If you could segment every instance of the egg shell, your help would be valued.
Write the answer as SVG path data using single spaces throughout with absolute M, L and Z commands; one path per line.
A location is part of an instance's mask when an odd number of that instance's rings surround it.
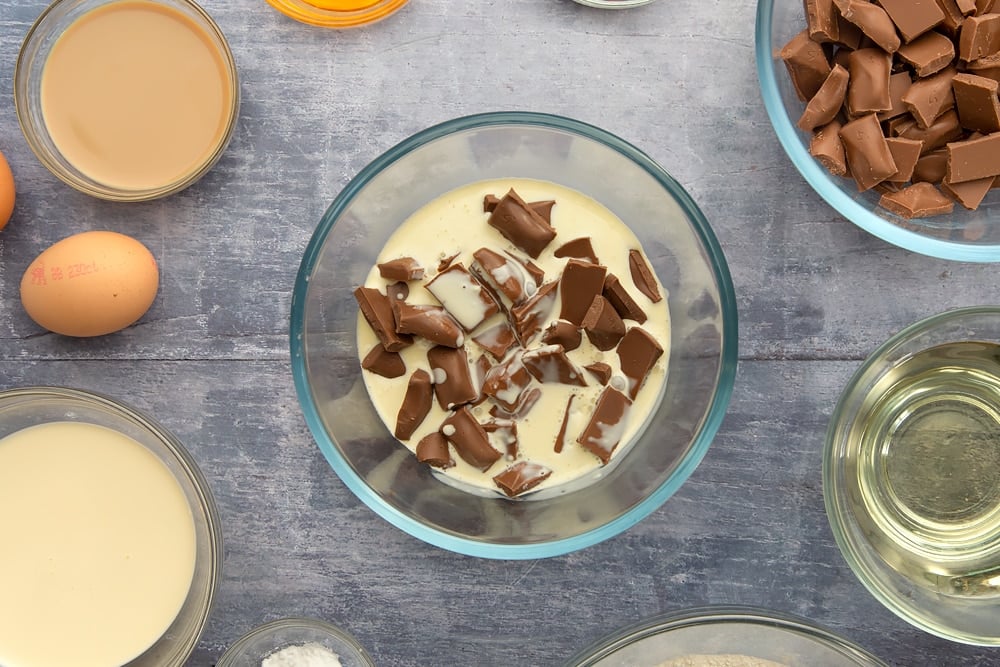
M 151 306 L 158 290 L 159 274 L 156 260 L 146 246 L 131 237 L 111 231 L 88 231 L 65 238 L 46 249 L 29 265 L 22 278 L 20 291 L 22 303 L 27 313 L 38 325 L 55 333 L 75 337 L 100 336 L 118 331 L 136 322 Z

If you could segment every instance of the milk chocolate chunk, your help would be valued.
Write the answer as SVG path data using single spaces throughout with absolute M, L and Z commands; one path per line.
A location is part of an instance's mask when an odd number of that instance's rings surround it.
M 396 332 L 395 321 L 390 299 L 375 288 L 361 287 L 355 288 L 354 294 L 362 314 L 386 350 L 392 352 L 396 352 L 413 343 L 411 336 Z
M 588 386 L 582 372 L 566 355 L 562 346 L 557 344 L 544 346 L 525 351 L 522 356 L 522 362 L 526 370 L 540 383 L 557 383 L 575 386 Z
M 552 474 L 552 470 L 541 464 L 523 460 L 515 463 L 493 478 L 494 483 L 509 497 L 513 497 L 523 494 L 538 485 Z
M 551 211 L 555 204 L 555 200 L 545 200 L 541 201 L 531 202 L 527 205 L 547 223 L 551 225 Z
M 391 379 L 399 377 L 405 374 L 406 370 L 406 366 L 400 355 L 396 352 L 387 351 L 380 342 L 374 346 L 365 356 L 362 361 L 362 368 L 381 376 Z
M 847 168 L 844 147 L 839 132 L 843 125 L 836 119 L 815 131 L 810 142 L 809 153 L 815 158 L 829 171 L 833 174 L 839 176 L 847 176 Z
M 611 378 L 613 370 L 611 366 L 604 362 L 594 362 L 585 366 L 585 369 L 589 371 L 602 385 L 607 385 Z
M 554 451 L 558 453 L 562 452 L 565 444 L 565 438 L 571 413 L 571 407 L 576 394 L 571 394 L 568 399 L 567 403 L 554 445 Z
M 424 273 L 424 269 L 413 257 L 404 257 L 377 264 L 381 277 L 389 280 L 402 281 L 418 280 L 423 278 Z
M 390 302 L 390 306 L 393 301 L 400 300 L 405 301 L 409 295 L 409 286 L 407 282 L 403 281 L 398 281 L 386 286 L 386 295 Z
M 600 264 L 596 255 L 589 237 L 581 237 L 567 242 L 555 250 L 554 256 L 560 258 L 568 257 L 575 258 L 586 259 L 595 264 Z
M 918 160 L 914 168 L 911 180 L 914 183 L 920 182 L 939 183 L 944 179 L 946 173 L 947 157 L 947 151 L 943 147 L 922 155 Z
M 864 34 L 858 26 L 843 18 L 838 9 L 836 15 L 838 26 L 839 37 L 837 44 L 851 50 L 855 50 L 861 47 L 862 43 L 867 39 Z
M 560 318 L 580 326 L 595 296 L 601 294 L 607 272 L 606 267 L 575 259 L 570 259 L 565 266 L 559 282 L 559 289 L 561 300 Z
M 491 398 L 508 412 L 513 412 L 517 409 L 528 386 L 532 382 L 532 377 L 522 362 L 522 353 L 516 352 L 503 362 L 491 368 L 484 379 L 482 392 Z
M 588 338 L 593 346 L 600 350 L 605 351 L 613 349 L 625 334 L 625 325 L 621 317 L 609 301 L 601 295 L 596 295 L 593 300 L 582 322 L 582 326 Z
M 962 126 L 969 130 L 973 130 L 987 134 L 1000 131 L 1000 100 L 998 100 L 998 82 L 988 78 L 968 73 L 958 73 L 952 81 L 958 115 Z
M 943 34 L 935 31 L 930 31 L 909 43 L 901 46 L 897 53 L 898 58 L 913 67 L 915 74 L 919 77 L 926 77 L 943 69 L 955 59 L 955 50 L 953 41 Z
M 427 358 L 431 369 L 434 393 L 442 409 L 449 410 L 461 405 L 475 401 L 479 396 L 479 391 L 473 381 L 466 351 L 464 348 L 453 348 L 441 346 L 434 346 L 427 351 Z
M 922 151 L 923 141 L 908 139 L 898 137 L 885 138 L 898 172 L 886 178 L 886 182 L 899 183 L 904 183 L 911 180 L 913 171 Z
M 965 61 L 972 61 L 1000 52 L 1000 13 L 992 14 L 993 13 L 980 16 L 969 16 L 962 23 L 960 28 L 958 46 L 959 57 Z
M 439 273 L 425 286 L 460 325 L 467 331 L 473 330 L 485 321 L 490 316 L 499 312 L 499 307 L 485 287 L 460 263 L 455 263 Z
M 954 96 L 952 92 L 952 81 L 957 72 L 955 67 L 949 66 L 933 75 L 914 81 L 902 99 L 904 104 L 922 128 L 928 128 L 942 115 L 949 109 L 954 108 Z
M 818 43 L 836 42 L 841 38 L 837 20 L 838 12 L 834 6 L 833 0 L 804 0 L 809 38 Z
M 401 301 L 395 301 L 392 305 L 392 311 L 395 316 L 397 333 L 406 334 L 411 334 L 419 336 L 439 345 L 456 348 L 463 345 L 465 337 L 462 327 L 443 307 L 423 304 L 414 305 Z
M 1000 11 L 1000 5 L 998 5 L 998 0 L 975 0 L 975 15 L 982 15 L 995 12 Z
M 977 7 L 977 0 L 956 0 L 956 4 L 963 15 L 968 16 L 976 13 Z
M 401 406 L 398 412 L 394 434 L 397 439 L 405 441 L 410 438 L 426 417 L 432 407 L 433 393 L 431 376 L 424 369 L 417 369 L 410 376 Z
M 510 304 L 519 304 L 533 295 L 538 290 L 538 285 L 529 271 L 513 258 L 506 257 L 493 250 L 483 247 L 473 252 L 473 259 L 472 270 L 484 283 L 492 288 L 494 292 L 506 298 Z
M 556 237 L 556 232 L 546 220 L 532 209 L 511 189 L 498 203 L 488 219 L 488 224 L 496 229 L 508 240 L 533 258 L 537 258 L 542 251 Z
M 641 251 L 636 249 L 629 249 L 629 261 L 630 273 L 634 284 L 638 290 L 653 302 L 658 302 L 662 299 L 655 276 L 652 270 L 649 266 Z
M 449 255 L 442 255 L 438 263 L 437 267 L 437 271 L 441 272 L 447 269 L 461 253 L 457 252 Z
M 553 281 L 542 285 L 534 295 L 523 303 L 512 308 L 510 312 L 510 319 L 516 335 L 522 345 L 526 345 L 541 329 L 543 324 L 553 309 L 556 301 L 558 283 Z
M 960 26 L 964 18 L 964 14 L 958 6 L 956 0 L 936 0 L 936 3 L 942 11 L 944 17 L 941 26 L 946 33 L 952 36 L 957 35 Z
M 1000 82 L 1000 53 L 984 57 L 972 62 L 966 64 L 966 72 L 994 80 Z
M 483 202 L 483 211 L 486 213 L 492 213 L 500 202 L 500 198 L 493 194 L 485 194 Z
M 514 254 L 509 251 L 505 251 L 513 260 L 522 266 L 535 282 L 536 285 L 541 285 L 544 281 L 545 273 L 543 269 L 529 260 L 515 256 Z
M 847 109 L 855 117 L 871 112 L 888 111 L 892 106 L 889 83 L 891 73 L 892 59 L 890 55 L 878 48 L 863 48 L 852 52 L 848 55 L 850 85 L 847 94 Z
M 511 419 L 494 418 L 482 424 L 492 447 L 502 453 L 511 461 L 519 456 L 519 446 L 517 428 L 517 422 Z
M 582 335 L 579 327 L 568 322 L 560 320 L 556 320 L 549 325 L 543 332 L 541 338 L 541 342 L 547 345 L 561 345 L 565 351 L 570 351 L 577 349 L 580 345 L 582 341 Z
M 895 173 L 897 170 L 875 114 L 872 113 L 844 125 L 839 133 L 844 144 L 848 165 L 860 191 L 866 191 Z
M 648 319 L 642 308 L 638 305 L 618 278 L 614 274 L 608 273 L 605 279 L 602 295 L 611 303 L 622 319 L 630 319 L 642 324 Z
M 953 201 L 943 194 L 931 183 L 922 182 L 916 183 L 897 192 L 882 195 L 879 204 L 887 210 L 908 219 L 927 217 L 944 213 L 950 213 L 953 209 L 954 205 Z
M 909 72 L 901 71 L 890 75 L 889 85 L 890 103 L 890 110 L 878 112 L 878 120 L 883 121 L 897 118 L 909 112 L 902 100 L 903 95 L 907 92 L 912 82 Z
M 973 210 L 977 209 L 991 188 L 996 177 L 992 177 L 952 184 L 946 180 L 941 183 L 941 190 L 968 210 Z
M 600 459 L 605 465 L 609 461 L 613 452 L 620 442 L 627 425 L 627 417 L 632 401 L 622 393 L 608 386 L 602 392 L 598 398 L 596 406 L 586 427 L 581 435 L 577 438 L 577 442 Z
M 522 419 L 527 415 L 537 402 L 541 395 L 541 390 L 537 387 L 532 387 L 523 393 L 517 404 L 512 410 L 508 410 L 499 404 L 492 405 L 488 413 L 495 418 L 503 418 Z
M 663 353 L 663 349 L 657 341 L 645 330 L 637 326 L 629 329 L 618 345 L 617 351 L 620 361 L 620 367 L 628 382 L 626 387 L 628 396 L 634 399 L 643 385 L 647 375 Z
M 911 42 L 944 21 L 945 17 L 944 13 L 938 5 L 932 0 L 879 0 L 879 3 L 889 16 L 906 42 Z
M 910 139 L 915 139 L 923 141 L 922 151 L 926 153 L 944 146 L 949 142 L 959 139 L 963 134 L 963 130 L 960 124 L 957 113 L 953 109 L 947 111 L 932 123 L 930 127 L 922 129 L 916 124 L 900 131 L 899 136 Z
M 858 26 L 862 32 L 886 52 L 892 54 L 899 48 L 901 41 L 897 33 L 895 24 L 883 8 L 866 0 L 833 0 L 844 19 Z
M 418 461 L 442 469 L 453 467 L 456 464 L 450 455 L 447 439 L 438 431 L 433 431 L 425 436 L 418 442 L 415 453 Z
M 489 469 L 497 460 L 501 458 L 502 454 L 491 446 L 487 435 L 483 427 L 470 412 L 467 406 L 462 406 L 443 421 L 439 430 L 454 447 L 459 456 L 469 464 L 483 471 Z
M 981 179 L 990 176 L 1000 175 L 1000 133 L 994 133 L 979 138 L 947 143 L 948 158 L 946 175 L 945 180 L 952 184 Z
M 490 353 L 495 359 L 499 360 L 503 358 L 507 353 L 517 342 L 514 332 L 506 322 L 500 322 L 495 325 L 486 329 L 472 337 L 472 340 Z
M 790 40 L 781 50 L 779 54 L 785 64 L 794 88 L 800 100 L 805 102 L 812 98 L 822 85 L 829 74 L 831 68 L 825 52 L 820 44 L 811 40 L 806 28 Z
M 843 105 L 847 93 L 849 76 L 848 71 L 839 65 L 834 65 L 829 76 L 819 90 L 807 104 L 797 123 L 798 127 L 805 131 L 811 131 L 815 128 L 828 123 L 835 118 Z M 888 94 L 888 84 L 885 90 Z

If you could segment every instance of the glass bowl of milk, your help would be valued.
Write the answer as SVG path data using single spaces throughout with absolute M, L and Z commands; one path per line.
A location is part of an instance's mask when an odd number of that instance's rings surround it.
M 735 377 L 737 333 L 735 297 L 725 258 L 707 221 L 683 188 L 660 166 L 631 144 L 599 128 L 565 117 L 527 112 L 497 112 L 458 118 L 419 132 L 376 159 L 350 182 L 326 211 L 305 251 L 293 293 L 290 334 L 292 368 L 299 399 L 312 434 L 336 474 L 371 509 L 397 527 L 435 546 L 489 559 L 549 557 L 583 548 L 617 535 L 655 510 L 680 487 L 701 461 L 723 418 Z M 522 345 L 558 361 L 584 392 L 574 399 L 565 395 L 566 383 L 533 380 L 516 408 L 518 452 L 482 449 L 486 459 L 470 464 L 451 441 L 501 426 L 485 411 L 492 401 L 475 402 L 453 412 L 460 423 L 442 425 L 437 431 L 449 440 L 438 467 L 426 466 L 411 449 L 436 429 L 452 408 L 439 399 L 404 446 L 392 428 L 409 382 L 437 353 L 419 340 L 392 362 L 405 374 L 389 381 L 362 368 L 376 339 L 359 308 L 358 286 L 372 284 L 365 298 L 386 300 L 386 284 L 377 282 L 383 255 L 414 255 L 425 275 L 406 284 L 413 312 L 429 307 L 428 280 L 454 270 L 460 274 L 450 285 L 475 287 L 457 266 L 475 267 L 474 251 L 485 245 L 511 278 L 516 267 L 534 266 L 519 279 L 534 305 L 544 293 L 556 303 L 538 321 L 560 314 L 559 298 L 570 294 L 577 310 L 576 282 L 558 277 L 580 272 L 587 284 L 612 274 L 643 312 L 625 318 L 626 336 L 598 362 L 575 355 L 595 352 L 597 331 L 563 323 L 577 341 L 537 350 L 539 337 Z M 514 189 L 551 219 L 551 226 L 530 214 L 547 246 L 524 249 L 489 226 L 484 208 L 515 206 Z M 461 345 L 468 363 L 479 362 L 489 323 L 521 308 L 504 305 L 466 310 Z M 644 329 L 649 370 L 637 395 L 630 375 L 618 366 L 625 339 L 638 326 Z M 463 370 L 453 364 L 452 371 L 431 367 L 424 373 L 439 390 Z M 618 408 L 613 427 L 602 430 L 606 414 Z M 487 375 L 507 363 L 494 356 Z M 585 254 L 597 254 L 597 265 L 586 264 Z M 658 291 L 649 298 L 641 290 L 655 285 Z M 608 375 L 594 374 L 604 362 Z
M 76 189 L 99 198 L 117 201 L 142 201 L 167 196 L 195 183 L 220 159 L 236 126 L 240 99 L 236 65 L 224 34 L 207 12 L 191 0 L 56 0 L 38 17 L 22 43 L 15 70 L 15 105 L 19 123 L 32 151 L 53 174 Z
M 0 392 L 0 530 L 6 546 L 0 553 L 0 664 L 150 667 L 181 667 L 195 648 L 209 615 L 220 576 L 222 552 L 220 519 L 211 491 L 193 458 L 175 437 L 149 417 L 113 399 L 88 392 L 58 387 L 29 387 Z

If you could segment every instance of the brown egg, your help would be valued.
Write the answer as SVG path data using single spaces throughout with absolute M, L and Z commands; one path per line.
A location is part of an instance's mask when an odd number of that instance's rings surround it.
M 13 212 L 15 199 L 15 186 L 12 172 L 9 165 L 1 152 L 0 154 L 0 231 L 4 228 L 8 222 Z
M 99 336 L 120 330 L 134 323 L 149 309 L 157 294 L 159 274 L 155 259 L 144 245 L 128 236 L 111 231 L 89 231 L 65 238 L 46 249 L 27 268 L 21 282 L 21 301 L 28 315 L 40 326 L 56 333 L 77 337 Z

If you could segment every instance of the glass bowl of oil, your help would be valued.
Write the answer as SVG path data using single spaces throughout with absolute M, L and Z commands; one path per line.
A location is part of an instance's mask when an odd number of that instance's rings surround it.
M 953 309 L 906 327 L 877 349 L 853 376 L 835 408 L 827 434 L 823 463 L 824 498 L 833 533 L 845 558 L 864 586 L 887 608 L 915 626 L 946 639 L 974 645 L 1000 646 L 1000 483 L 1000 306 Z

